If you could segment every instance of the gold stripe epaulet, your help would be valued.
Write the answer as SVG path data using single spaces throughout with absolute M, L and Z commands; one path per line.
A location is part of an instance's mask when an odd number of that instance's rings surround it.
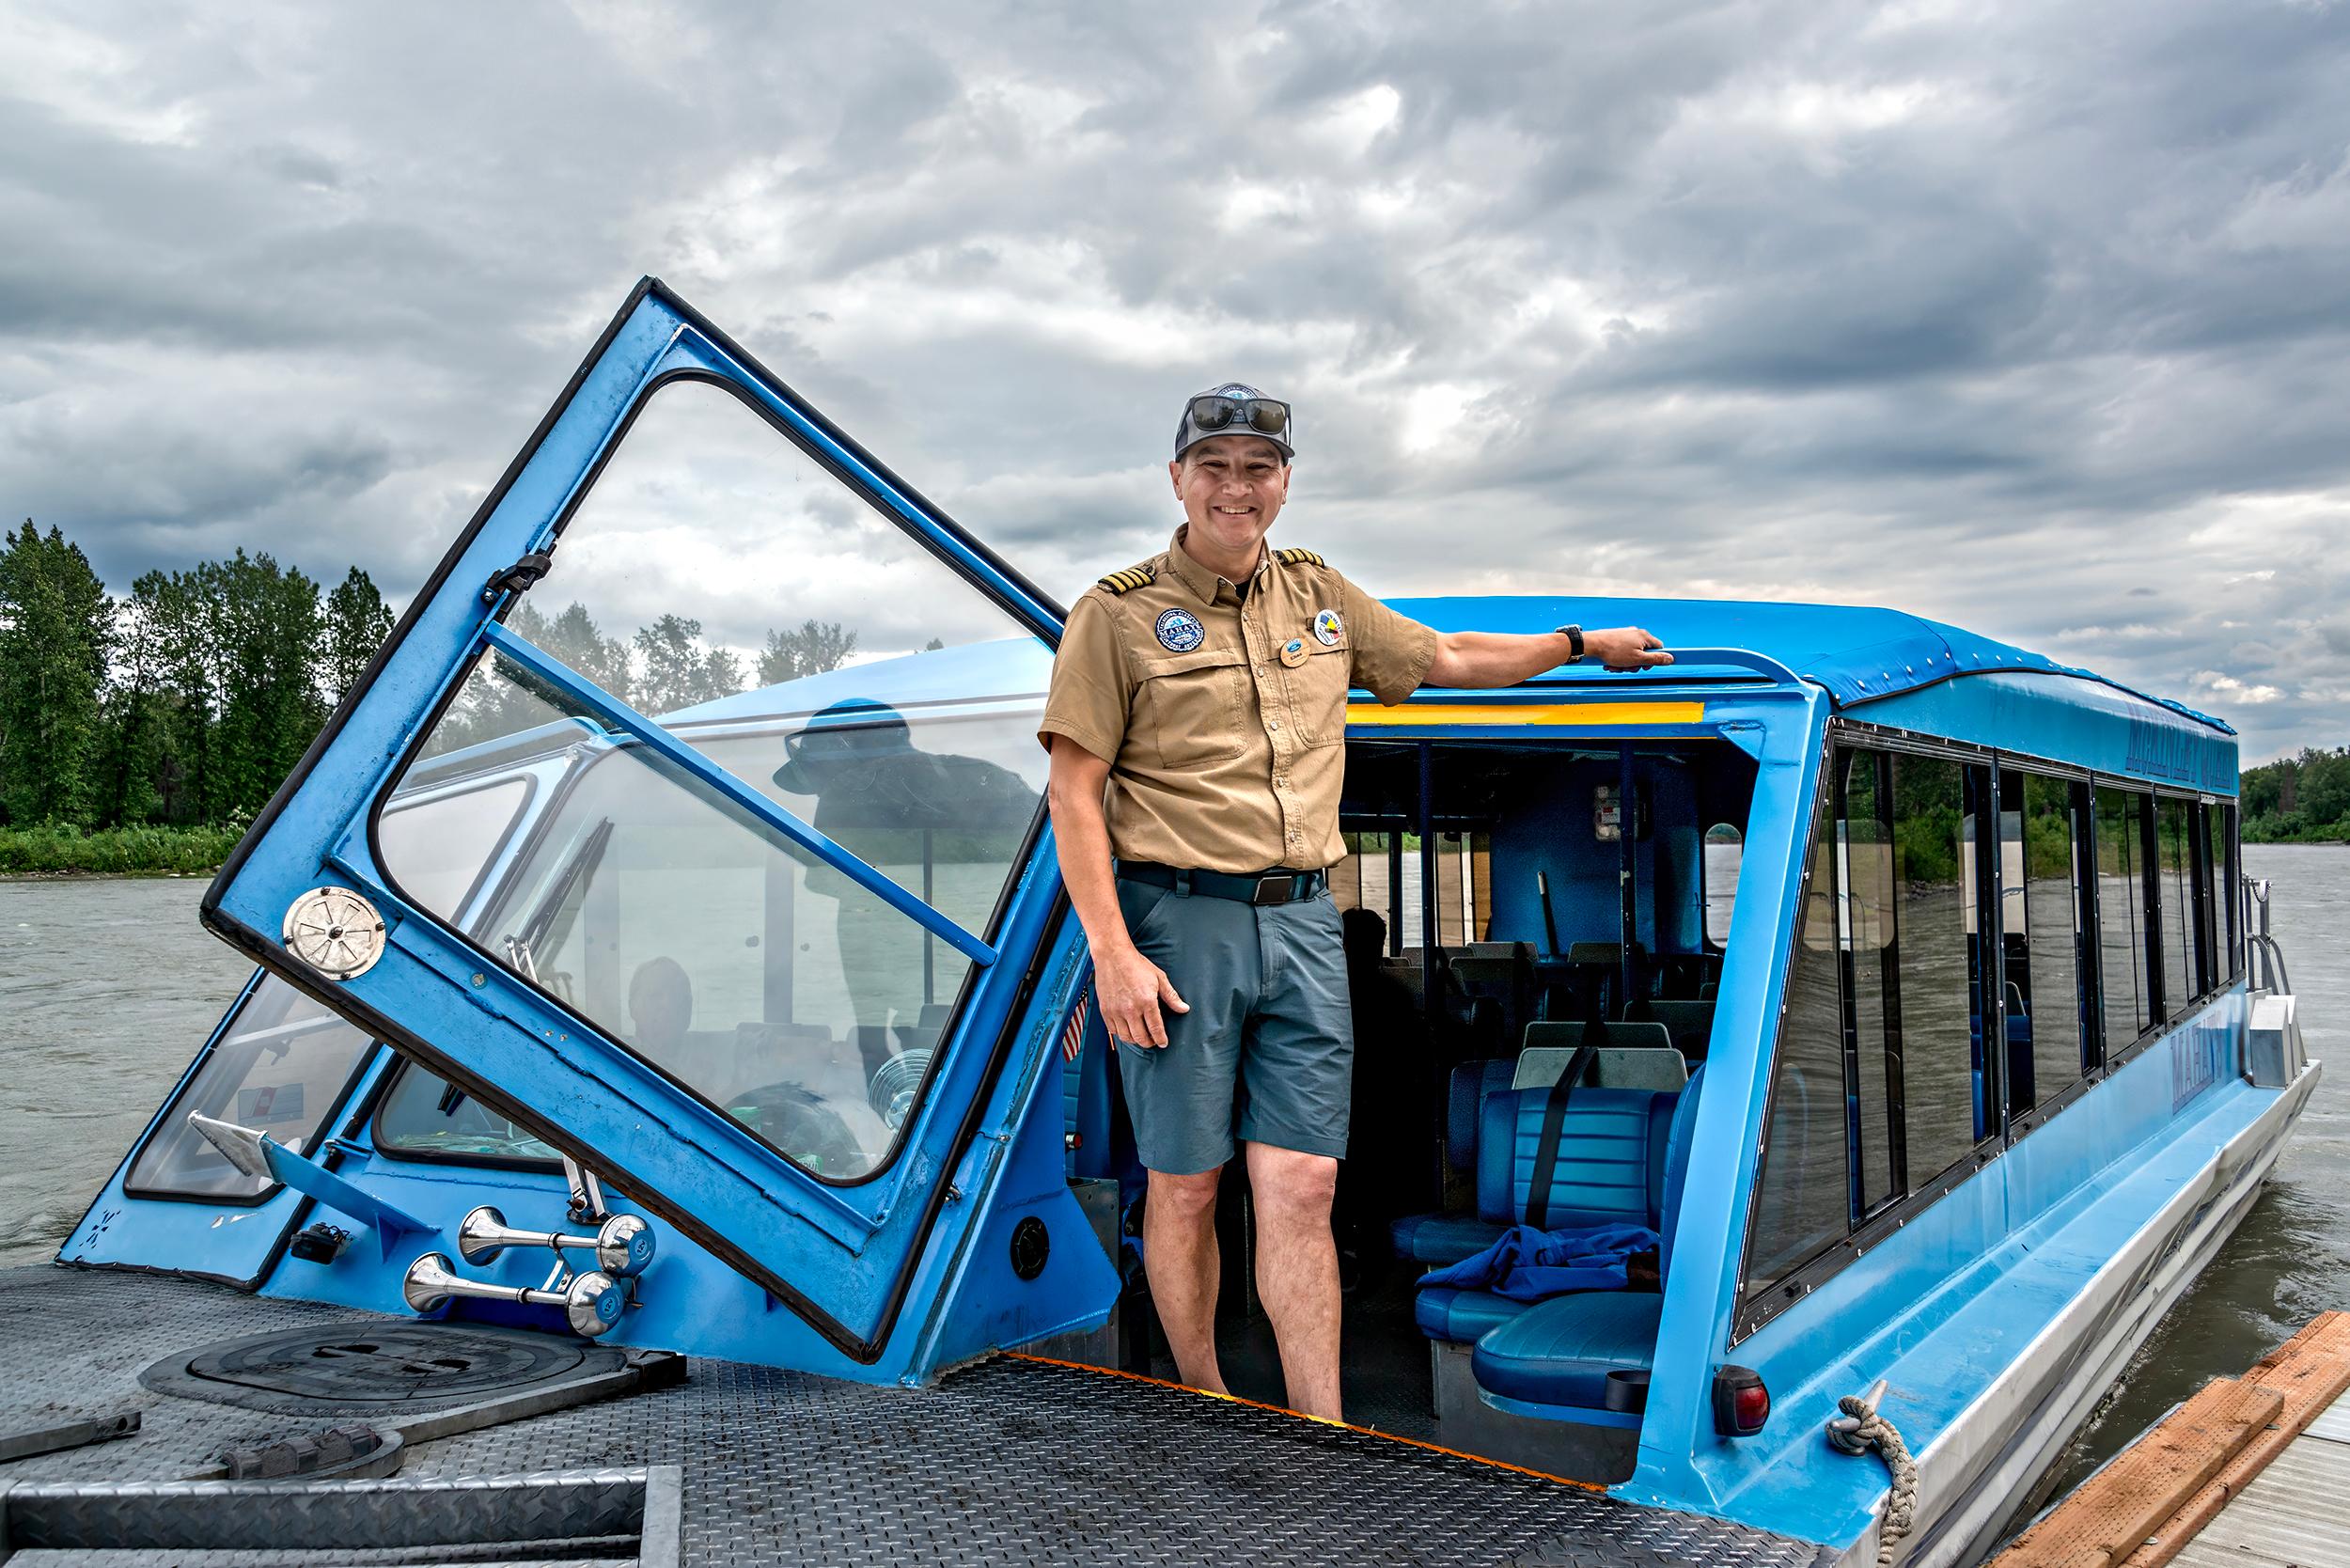
M 1114 595 L 1120 595 L 1147 586 L 1154 580 L 1154 571 L 1148 566 L 1127 569 L 1105 575 L 1099 579 L 1099 584 Z
M 1294 566 L 1302 564 L 1326 568 L 1326 561 L 1316 552 L 1301 548 L 1284 548 L 1276 552 L 1276 557 L 1282 564 Z

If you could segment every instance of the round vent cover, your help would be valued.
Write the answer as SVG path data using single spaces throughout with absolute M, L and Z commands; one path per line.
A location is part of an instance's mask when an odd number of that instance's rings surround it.
M 364 973 L 376 963 L 384 947 L 385 927 L 380 915 L 367 899 L 344 887 L 321 886 L 299 896 L 289 909 L 284 923 L 283 937 L 286 947 L 307 964 L 332 979 L 344 981 Z

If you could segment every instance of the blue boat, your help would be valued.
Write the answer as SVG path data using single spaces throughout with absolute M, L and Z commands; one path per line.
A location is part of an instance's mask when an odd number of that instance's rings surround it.
M 692 1387 L 757 1387 L 925 1413 L 896 1440 L 926 1467 L 908 1507 L 1003 1485 L 1004 1453 L 921 1448 L 958 1397 L 982 1402 L 1015 1453 L 1024 1416 L 1101 1386 L 1100 1450 L 1183 1440 L 1312 1456 L 1284 1488 L 1153 1499 L 1219 1529 L 1288 1531 L 1292 1560 L 1360 1559 L 1365 1539 L 1422 1560 L 1501 1560 L 1566 1530 L 1592 1560 L 1632 1560 L 1661 1539 L 1703 1560 L 1973 1562 L 1999 1539 L 2121 1369 L 2245 1215 L 2314 1085 L 2280 955 L 2238 868 L 2237 741 L 2224 722 L 1986 637 L 1888 609 L 1543 595 L 1398 601 L 1439 629 L 1640 623 L 1677 652 L 1671 668 L 1631 676 L 1566 667 L 1515 688 L 1349 706 L 1347 785 L 1337 894 L 1381 922 L 1356 978 L 1364 1031 L 1347 1223 L 1366 1282 L 1349 1298 L 1347 1435 L 1135 1381 L 1154 1370 L 1133 1214 L 1141 1190 L 1076 927 L 1058 882 L 1034 729 L 1063 612 L 1009 561 L 1053 519 L 975 539 L 658 282 L 633 295 L 204 899 L 203 920 L 258 967 L 58 1256 L 85 1276 L 8 1277 L 0 1304 L 54 1301 L 53 1354 L 103 1382 L 71 1341 L 128 1299 L 168 1320 L 326 1304 L 331 1321 L 466 1325 L 737 1369 Z M 1568 1282 L 1509 1264 L 1540 1233 L 1632 1231 L 1636 1258 Z M 1331 1525 L 1331 1498 L 1393 1483 L 1398 1438 L 1448 1450 L 1373 1518 Z M 608 1462 L 616 1448 L 518 1406 L 534 1469 Z M 1049 1558 L 1080 1528 L 1044 1510 L 982 1551 Z M 713 1519 L 687 1461 L 685 1560 L 745 1523 Z M 1488 1536 L 1417 1519 L 1442 1486 L 1480 1501 Z M 1261 1340 L 1238 1265 L 1225 1305 L 1235 1356 Z M 1516 1524 L 1525 1497 L 1573 1496 L 1591 1512 Z M 0 1419 L 0 1487 L 50 1473 L 9 1459 Z M 800 1483 L 784 1465 L 760 1473 L 783 1507 Z M 1231 1560 L 1208 1536 L 1165 1560 Z

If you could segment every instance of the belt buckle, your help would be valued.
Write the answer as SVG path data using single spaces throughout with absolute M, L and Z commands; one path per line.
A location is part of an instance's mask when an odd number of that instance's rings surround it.
M 1291 901 L 1295 879 L 1293 873 L 1285 872 L 1260 876 L 1250 902 L 1257 905 L 1269 905 L 1283 904 Z

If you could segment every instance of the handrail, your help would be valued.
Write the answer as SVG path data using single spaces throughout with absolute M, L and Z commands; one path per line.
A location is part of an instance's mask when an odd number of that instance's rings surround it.
M 997 951 L 822 833 L 784 811 L 728 772 L 497 621 L 483 625 L 481 640 L 610 726 L 622 730 L 765 826 L 776 830 L 982 966 L 994 964 Z
M 1673 665 L 1625 671 L 1609 671 L 1591 664 L 1565 667 L 1576 671 L 1563 682 L 1548 670 L 1535 680 L 1548 679 L 1549 683 L 1593 682 L 1603 680 L 1625 682 L 1644 678 L 1648 683 L 1659 683 L 1682 678 L 1682 671 L 1709 667 L 1730 666 L 1761 676 L 1774 685 L 1798 687 L 1806 683 L 1803 677 L 1776 658 L 1748 650 L 1723 647 L 1667 648 L 1662 651 L 1673 653 Z

